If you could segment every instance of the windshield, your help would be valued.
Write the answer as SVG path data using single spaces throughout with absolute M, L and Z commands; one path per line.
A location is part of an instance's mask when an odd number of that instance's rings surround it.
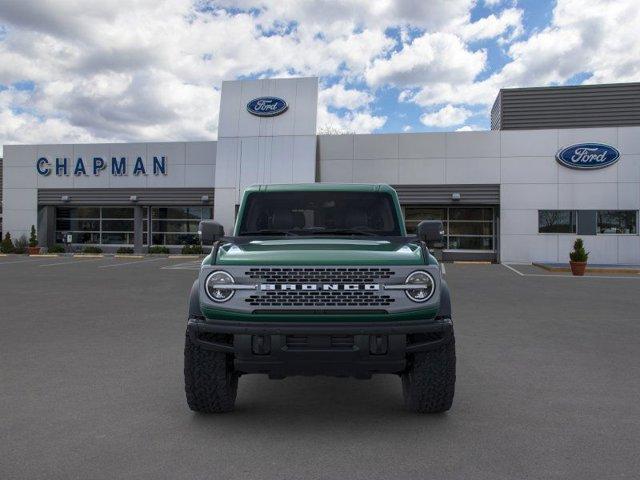
M 388 193 L 366 192 L 311 191 L 313 192 L 258 192 L 248 196 L 239 230 L 239 235 L 249 236 L 254 235 L 351 235 L 374 236 L 401 236 L 399 224 L 392 197 Z

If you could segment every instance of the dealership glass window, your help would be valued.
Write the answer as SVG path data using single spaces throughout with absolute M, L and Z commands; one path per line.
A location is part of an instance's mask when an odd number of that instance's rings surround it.
M 638 234 L 637 223 L 637 211 L 629 210 L 602 210 L 597 212 L 597 234 Z
M 65 234 L 70 234 L 72 238 L 72 243 L 85 244 L 123 244 L 132 245 L 134 241 L 134 224 L 133 220 L 134 212 L 133 207 L 57 207 L 56 212 L 56 228 L 55 235 L 57 243 L 63 243 Z
M 492 207 L 433 207 L 404 205 L 405 223 L 408 233 L 415 233 L 418 223 L 423 220 L 443 220 L 445 235 L 443 246 L 446 249 L 475 250 L 494 250 L 494 211 Z
M 151 207 L 151 234 L 152 244 L 157 245 L 175 245 L 194 244 L 199 242 L 198 235 L 197 236 L 199 221 L 213 218 L 213 208 L 200 206 L 176 206 L 174 207 Z M 144 223 L 145 232 L 149 231 L 146 219 Z
M 576 212 L 572 210 L 540 210 L 538 213 L 538 221 L 539 225 L 538 229 L 539 233 L 576 233 L 576 228 L 577 224 L 576 219 Z
M 441 220 L 445 224 L 447 215 L 446 208 L 435 208 L 415 206 L 407 206 L 404 208 L 405 222 L 405 226 L 408 233 L 415 234 L 418 223 L 424 220 Z M 446 230 L 446 224 L 445 226 L 445 232 Z

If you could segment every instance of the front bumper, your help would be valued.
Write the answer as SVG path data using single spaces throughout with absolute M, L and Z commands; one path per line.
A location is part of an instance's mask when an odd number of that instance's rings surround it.
M 316 375 L 349 376 L 368 378 L 374 373 L 401 373 L 406 367 L 407 354 L 434 349 L 447 342 L 453 333 L 453 324 L 451 318 L 371 323 L 335 323 L 239 322 L 189 318 L 187 329 L 191 341 L 201 347 L 234 355 L 235 369 L 242 373 L 264 373 L 273 378 L 281 378 L 292 375 Z

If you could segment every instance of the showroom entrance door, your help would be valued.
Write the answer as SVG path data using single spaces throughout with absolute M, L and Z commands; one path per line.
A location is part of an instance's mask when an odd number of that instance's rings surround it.
M 498 222 L 498 206 L 474 205 L 455 206 L 403 205 L 403 212 L 408 233 L 414 234 L 419 222 L 423 220 L 442 220 L 444 227 L 445 235 L 441 251 L 443 260 L 486 260 L 493 261 L 497 260 Z

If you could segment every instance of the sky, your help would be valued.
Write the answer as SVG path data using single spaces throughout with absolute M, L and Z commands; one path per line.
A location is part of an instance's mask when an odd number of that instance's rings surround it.
M 0 4 L 0 144 L 216 140 L 221 84 L 223 80 L 304 76 L 319 76 L 318 132 L 353 133 L 489 130 L 489 113 L 499 89 L 510 87 L 640 81 L 640 5 L 635 0 L 146 0 L 3 0 Z

